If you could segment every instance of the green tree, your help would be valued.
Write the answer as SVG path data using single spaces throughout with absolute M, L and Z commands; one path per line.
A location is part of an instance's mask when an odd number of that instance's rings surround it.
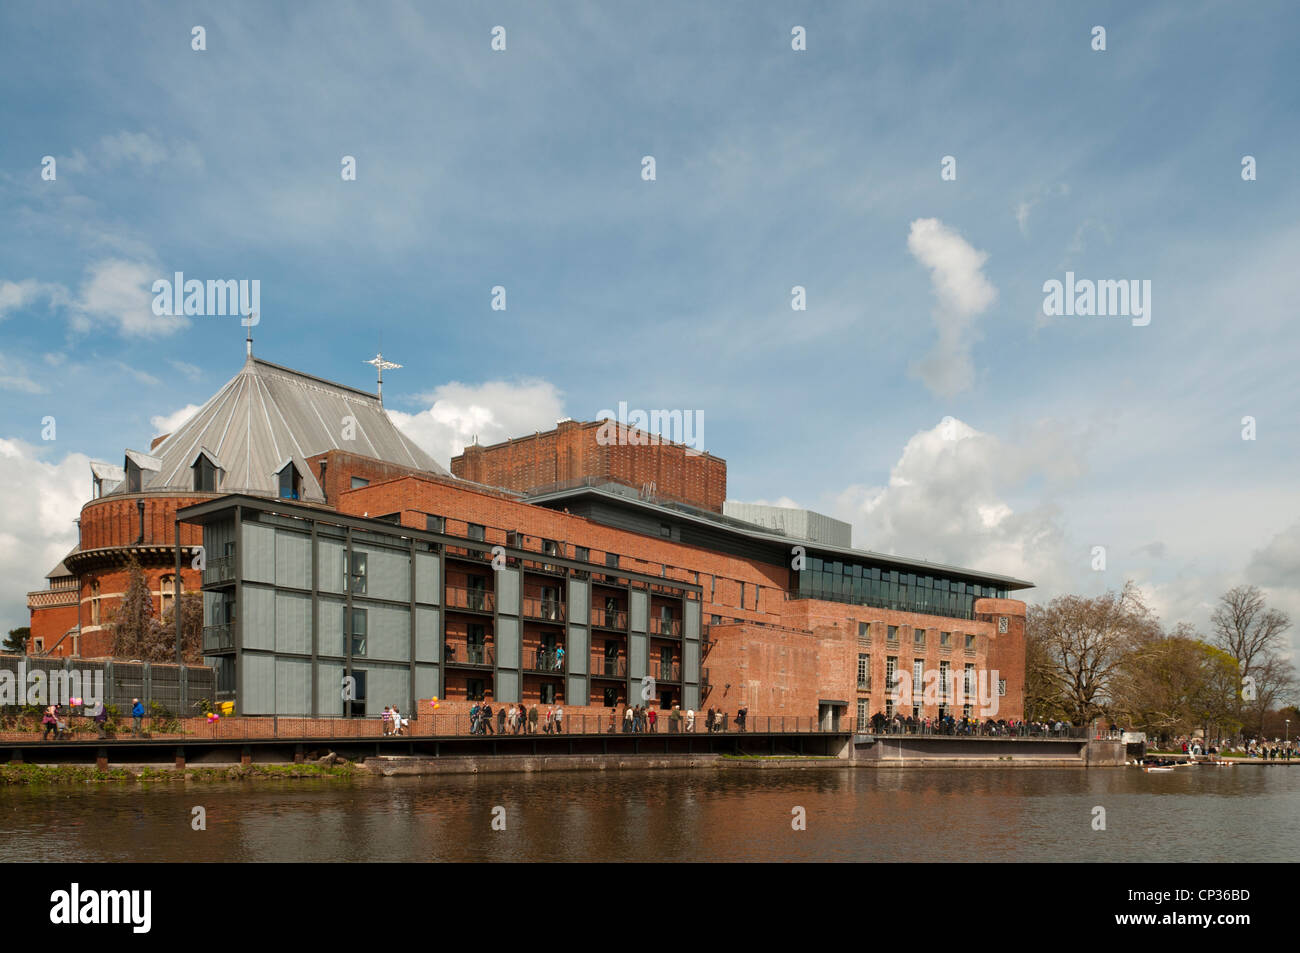
M 1292 624 L 1287 613 L 1268 607 L 1260 590 L 1251 584 L 1233 588 L 1221 597 L 1211 619 L 1215 645 L 1234 658 L 1239 670 L 1238 715 L 1258 735 L 1263 732 L 1265 714 L 1290 697 L 1296 685 L 1294 665 L 1283 654 L 1289 650 L 1285 637 Z
M 19 654 L 25 654 L 26 650 L 26 644 L 30 637 L 30 627 L 20 627 L 18 628 L 10 629 L 6 638 L 3 644 L 4 651 Z

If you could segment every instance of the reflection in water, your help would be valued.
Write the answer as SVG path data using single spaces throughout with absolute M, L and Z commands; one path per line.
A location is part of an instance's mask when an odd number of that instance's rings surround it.
M 363 861 L 708 860 L 737 861 L 1295 861 L 1300 837 L 1300 769 L 1248 766 L 1232 769 L 1188 768 L 1169 774 L 1147 774 L 1134 769 L 758 769 L 591 772 L 317 781 L 16 787 L 0 791 L 0 861 Z M 192 807 L 207 809 L 207 831 L 191 830 Z M 1092 830 L 1093 807 L 1106 808 L 1107 831 Z M 806 808 L 807 830 L 792 830 L 792 809 Z M 505 807 L 506 831 L 492 830 L 493 807 Z

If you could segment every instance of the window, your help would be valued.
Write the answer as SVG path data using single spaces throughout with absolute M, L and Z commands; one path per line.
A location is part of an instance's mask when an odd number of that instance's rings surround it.
M 606 687 L 603 691 L 603 703 L 605 707 L 612 708 L 616 707 L 617 701 L 617 689 L 612 687 Z
M 926 630 L 922 628 L 914 628 L 914 645 L 919 648 L 924 648 L 926 644 Z
M 745 608 L 745 584 L 742 580 L 739 585 L 740 585 L 740 592 L 739 607 L 743 609 Z
M 1006 695 L 1006 684 L 1007 684 L 1005 679 L 998 679 L 998 694 L 1000 697 Z
M 468 624 L 467 629 L 467 662 L 473 664 L 487 664 L 485 628 L 482 624 Z
M 540 687 L 540 704 L 554 704 L 556 699 L 556 685 L 553 682 L 549 683 L 543 683 Z
M 100 585 L 98 581 L 93 581 L 90 588 L 91 596 L 90 610 L 91 612 L 91 625 L 100 625 Z
M 888 656 L 886 667 L 886 683 L 885 687 L 892 701 L 895 691 L 898 687 L 897 672 L 897 656 Z
M 351 571 L 349 572 L 348 554 L 344 552 L 344 588 L 356 594 L 364 594 L 366 590 L 366 570 L 367 556 L 366 552 L 353 551 L 351 555 Z
M 968 652 L 974 652 L 976 648 L 976 636 L 972 634 L 967 634 L 965 637 L 965 650 Z
M 614 568 L 618 568 L 619 564 L 619 555 L 615 553 L 606 553 L 605 564 L 607 567 Z
M 945 632 L 941 631 L 940 636 L 940 647 L 947 648 L 951 647 L 952 637 L 952 632 Z
M 440 533 L 445 533 L 445 520 L 443 517 L 429 514 L 426 514 L 426 530 L 431 532 Z
M 478 611 L 486 611 L 486 581 L 484 577 L 478 576 L 468 576 L 467 581 L 467 608 Z
M 163 575 L 160 581 L 160 615 L 165 615 L 171 608 L 176 596 L 176 575 Z
M 951 692 L 951 682 L 950 663 L 945 660 L 940 662 L 940 698 L 946 701 L 950 698 Z
M 353 656 L 365 656 L 367 652 L 367 610 L 363 608 L 353 608 L 352 612 L 351 637 L 351 652 Z
M 966 663 L 964 668 L 963 691 L 967 698 L 971 697 L 975 689 L 975 666 L 971 663 Z
M 301 479 L 295 464 L 289 462 L 278 472 L 279 484 L 279 497 L 284 499 L 299 500 L 301 492 Z
M 369 485 L 370 481 L 365 478 L 357 476 L 352 476 L 350 479 L 350 488 L 355 490 L 356 489 L 363 488 Z
M 467 534 L 469 539 L 481 542 L 485 540 L 485 526 L 478 524 L 469 523 L 467 526 Z
M 859 654 L 857 664 L 857 678 L 859 690 L 870 691 L 870 656 L 867 654 Z
M 193 487 L 196 492 L 215 492 L 217 488 L 217 469 L 206 454 L 201 454 L 192 466 L 193 478 Z
M 722 616 L 715 614 L 711 614 L 711 624 L 721 624 L 722 620 Z
M 466 680 L 467 692 L 467 700 L 483 701 L 485 695 L 485 680 L 481 679 L 471 678 Z
M 924 666 L 924 661 L 920 659 L 915 659 L 913 663 L 913 677 L 912 679 L 914 703 L 919 703 L 923 696 Z
M 577 561 L 590 562 L 590 552 L 588 547 L 577 546 L 575 549 L 575 558 Z
M 36 637 L 34 640 L 34 651 L 38 654 L 44 651 L 44 641 L 42 637 Z
M 867 622 L 858 622 L 858 634 L 859 640 L 869 640 L 870 636 L 870 624 Z
M 352 669 L 351 674 L 353 681 L 352 685 L 353 689 L 352 698 L 345 702 L 346 707 L 345 714 L 352 717 L 364 717 L 366 713 L 366 695 L 367 671 Z M 230 658 L 233 677 L 233 658 Z M 233 683 L 230 688 L 234 689 Z
M 666 538 L 671 538 L 671 525 L 664 523 L 660 523 L 660 536 Z
M 896 643 L 898 640 L 898 626 L 888 626 L 887 635 L 887 641 Z
M 141 492 L 142 484 L 142 472 L 138 465 L 128 459 L 126 467 L 126 472 L 127 492 L 132 493 L 137 493 Z
M 856 723 L 860 731 L 868 723 L 867 706 L 867 699 L 857 699 L 857 719 Z

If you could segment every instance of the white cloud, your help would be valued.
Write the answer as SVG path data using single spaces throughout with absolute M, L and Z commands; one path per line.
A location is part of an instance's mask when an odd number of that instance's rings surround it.
M 1015 446 L 949 417 L 933 428 L 914 434 L 891 470 L 887 487 L 851 486 L 837 496 L 832 515 L 853 523 L 855 543 L 865 549 L 946 564 L 970 567 L 1025 579 L 1050 588 L 1065 582 L 1065 536 L 1056 507 L 1045 502 L 1017 511 L 1007 498 L 1030 480 L 1065 477 L 1080 466 L 1076 463 L 1061 467 L 1051 459 L 1058 452 L 1051 444 L 1035 439 Z
M 953 229 L 935 218 L 912 221 L 908 241 L 908 249 L 919 262 L 930 270 L 932 287 L 938 301 L 932 315 L 939 337 L 932 351 L 914 365 L 912 370 L 931 391 L 942 396 L 950 396 L 969 388 L 974 381 L 974 369 L 971 357 L 974 319 L 997 299 L 997 290 L 980 270 L 989 255 L 974 248 Z
M 52 304 L 61 304 L 67 300 L 67 292 L 61 285 L 43 283 L 33 279 L 25 279 L 17 282 L 9 281 L 0 281 L 0 320 L 4 319 L 9 313 L 20 310 L 31 305 L 44 296 Z
M 775 500 L 758 499 L 749 501 L 729 500 L 726 502 L 745 503 L 756 505 L 783 508 L 803 509 L 798 502 L 788 497 L 782 496 Z
M 412 415 L 389 409 L 388 414 L 399 428 L 444 466 L 477 436 L 479 444 L 489 444 L 541 430 L 553 429 L 557 419 L 564 416 L 562 395 L 551 383 L 540 380 L 516 382 L 492 381 L 474 385 L 452 382 L 440 386 L 424 399 L 431 401 L 430 408 Z
M 120 332 L 129 336 L 167 335 L 190 325 L 183 315 L 154 315 L 152 285 L 158 275 L 156 270 L 142 263 L 116 259 L 104 259 L 92 265 L 74 307 L 73 325 L 79 330 L 88 330 L 95 321 L 115 325 Z
M 166 161 L 168 154 L 167 148 L 147 134 L 122 131 L 116 134 L 103 137 L 100 141 L 100 150 L 107 165 L 113 165 L 126 162 L 134 162 L 148 168 Z
M 48 389 L 33 380 L 28 376 L 25 368 L 21 364 L 8 361 L 3 354 L 0 354 L 0 389 L 29 393 L 45 393 Z
M 28 624 L 29 613 L 26 607 L 25 592 L 45 587 L 43 573 L 56 565 L 77 542 L 76 518 L 90 491 L 89 458 L 79 453 L 68 454 L 59 463 L 47 463 L 39 459 L 38 449 L 21 441 L 0 438 L 0 485 L 6 489 L 5 519 L 0 525 L 0 626 L 4 630 Z
M 171 434 L 175 432 L 201 409 L 201 405 L 193 404 L 189 404 L 167 415 L 158 415 L 150 418 L 150 422 L 154 429 L 155 435 Z

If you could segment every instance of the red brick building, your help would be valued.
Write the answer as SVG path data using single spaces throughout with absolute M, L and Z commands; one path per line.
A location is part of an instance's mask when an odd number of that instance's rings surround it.
M 512 439 L 490 446 L 471 445 L 451 461 L 451 473 L 460 479 L 526 493 L 587 483 L 613 482 L 634 488 L 649 497 L 681 503 L 720 513 L 726 496 L 726 463 L 723 459 L 610 420 L 592 422 L 560 421 L 554 430 Z

